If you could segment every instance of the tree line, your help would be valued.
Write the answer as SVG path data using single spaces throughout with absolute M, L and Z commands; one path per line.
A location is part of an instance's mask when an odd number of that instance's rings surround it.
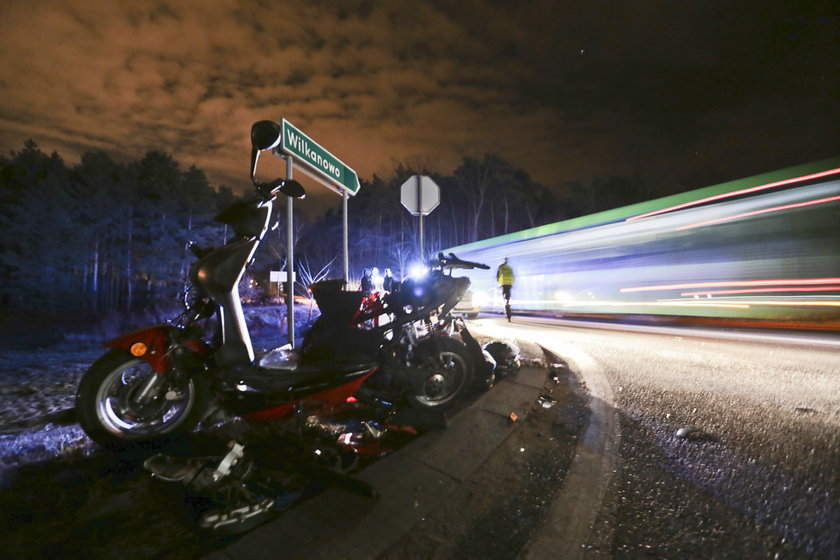
M 187 244 L 191 240 L 202 246 L 220 246 L 231 232 L 211 218 L 238 198 L 228 187 L 213 188 L 202 171 L 194 167 L 184 168 L 169 155 L 153 150 L 134 162 L 118 163 L 103 151 L 86 152 L 77 164 L 67 165 L 57 153 L 46 154 L 30 139 L 21 150 L 0 157 L 0 301 L 5 309 L 66 310 L 129 310 L 173 301 L 181 291 L 193 258 Z M 572 184 L 557 192 L 537 183 L 523 170 L 490 153 L 482 159 L 467 158 L 448 176 L 399 165 L 389 179 L 363 180 L 360 192 L 349 200 L 350 281 L 357 281 L 365 267 L 390 268 L 398 277 L 406 274 L 410 264 L 430 257 L 439 250 L 621 205 L 623 196 L 634 202 L 645 185 L 639 178 L 593 179 L 590 185 Z M 295 263 L 301 292 L 309 280 L 342 276 L 342 216 L 340 204 L 312 220 L 298 219 L 295 228 Z M 400 205 L 400 185 L 415 173 L 430 175 L 441 188 L 441 205 L 423 220 L 425 255 L 418 255 L 418 221 Z M 271 230 L 242 286 L 253 295 L 269 291 L 269 269 L 285 269 L 286 227 Z M 281 201 L 276 205 L 277 219 L 285 222 L 285 207 Z

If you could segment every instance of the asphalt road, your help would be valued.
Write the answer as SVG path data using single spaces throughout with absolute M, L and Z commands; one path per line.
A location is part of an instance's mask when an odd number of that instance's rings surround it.
M 604 558 L 840 558 L 840 341 L 824 338 L 809 341 L 806 336 L 758 336 L 741 333 L 605 329 L 574 326 L 554 321 L 517 317 L 510 323 L 494 318 L 480 318 L 473 330 L 496 337 L 514 337 L 534 341 L 569 361 L 593 394 L 592 403 L 602 408 L 608 422 L 598 428 L 606 442 L 594 457 L 603 476 L 597 482 L 589 481 L 587 523 L 575 533 L 550 537 L 568 539 L 563 557 Z M 554 506 L 555 513 L 575 506 L 574 497 L 560 495 Z M 548 516 L 542 535 L 551 534 L 556 517 Z M 527 557 L 539 558 L 533 542 Z

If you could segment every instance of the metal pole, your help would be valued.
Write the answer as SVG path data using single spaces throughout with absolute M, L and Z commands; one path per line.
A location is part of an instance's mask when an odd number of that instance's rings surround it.
M 343 278 L 346 287 L 349 280 L 349 245 L 348 241 L 349 237 L 348 228 L 348 200 L 349 196 L 346 190 L 342 190 L 343 224 Z
M 293 202 L 293 197 L 286 197 L 287 201 L 287 286 L 286 292 L 287 300 L 287 333 L 288 341 L 293 349 L 295 345 L 294 332 L 294 286 L 293 282 L 294 276 L 294 251 L 293 228 L 294 219 Z M 291 156 L 286 156 L 286 179 L 289 180 L 293 179 L 293 160 Z
M 424 255 L 424 243 L 423 239 L 424 235 L 423 222 L 423 214 L 421 213 L 419 218 L 420 242 L 420 255 L 421 261 L 425 266 Z
M 422 198 L 421 175 L 416 175 L 417 195 L 417 206 L 419 213 L 419 238 L 420 260 L 421 264 L 424 264 L 424 240 L 423 221 L 422 202 Z

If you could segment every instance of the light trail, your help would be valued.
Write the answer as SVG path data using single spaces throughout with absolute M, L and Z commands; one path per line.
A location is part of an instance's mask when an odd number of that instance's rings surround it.
M 587 308 L 600 306 L 609 307 L 647 306 L 660 307 L 674 306 L 679 307 L 710 307 L 733 308 L 749 308 L 748 303 L 694 300 L 676 301 L 626 301 L 604 300 L 590 300 L 578 302 L 560 302 L 553 300 L 523 300 L 511 299 L 512 306 L 529 304 L 536 307 L 549 309 L 554 308 L 562 309 Z
M 807 307 L 811 306 L 824 307 L 840 307 L 840 301 L 820 301 L 798 300 L 749 300 L 747 303 L 751 306 L 765 305 L 768 306 L 793 306 L 800 307 L 804 306 Z
M 679 295 L 683 296 L 716 295 L 744 294 L 749 293 L 767 293 L 790 292 L 808 292 L 831 291 L 840 291 L 840 285 L 832 286 L 808 287 L 796 287 L 762 288 L 730 290 L 716 290 L 706 291 L 684 292 Z
M 675 228 L 678 231 L 696 228 L 709 225 L 726 222 L 769 213 L 797 208 L 836 201 L 840 200 L 840 196 L 834 196 L 820 199 L 797 203 L 788 204 L 775 207 L 752 211 L 725 217 L 708 220 Z
M 802 176 L 757 186 L 712 196 L 646 213 L 641 214 L 627 218 L 626 221 L 633 221 L 657 215 L 724 199 L 760 191 L 790 184 L 821 178 L 840 173 L 840 168 L 836 168 L 821 172 Z
M 685 289 L 711 287 L 750 286 L 798 285 L 814 285 L 840 283 L 840 278 L 833 278 L 790 279 L 754 280 L 756 281 L 723 281 L 673 284 L 646 286 L 627 288 L 621 288 L 620 291 L 624 293 L 662 290 L 671 289 Z
M 635 205 L 610 213 L 593 215 L 582 221 L 567 221 L 452 249 L 460 258 L 494 265 L 509 256 L 517 277 L 512 304 L 514 312 L 554 311 L 607 316 L 632 315 L 639 321 L 655 321 L 659 317 L 683 324 L 749 322 L 775 329 L 788 328 L 840 331 L 840 231 L 837 227 L 840 204 L 840 156 L 829 163 L 787 170 L 704 189 L 693 198 L 664 199 L 641 208 Z M 490 295 L 484 310 L 500 309 L 492 296 L 497 290 L 493 271 L 469 271 L 473 292 Z M 672 209 L 684 202 L 681 210 L 638 221 L 625 218 L 665 207 Z

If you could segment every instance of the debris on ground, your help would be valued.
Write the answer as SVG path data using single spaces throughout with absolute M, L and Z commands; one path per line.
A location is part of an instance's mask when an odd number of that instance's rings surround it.
M 689 426 L 687 427 L 683 427 L 677 430 L 676 437 L 683 439 L 697 439 L 702 433 L 700 429 L 693 427 Z

